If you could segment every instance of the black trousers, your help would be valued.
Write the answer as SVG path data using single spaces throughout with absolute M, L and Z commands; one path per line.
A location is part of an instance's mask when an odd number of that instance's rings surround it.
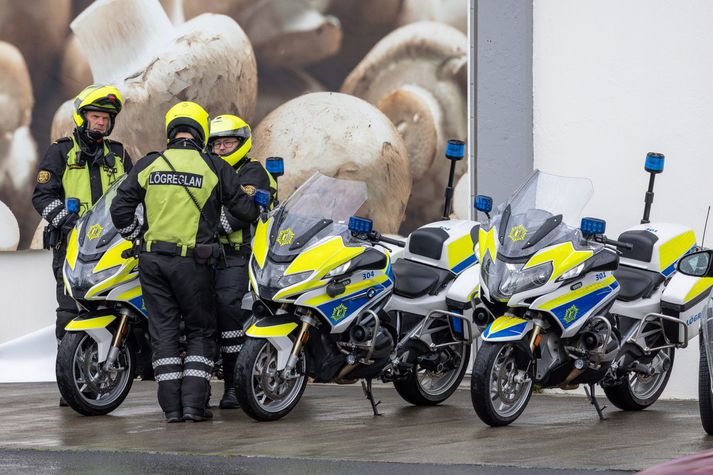
M 186 407 L 204 408 L 208 400 L 216 347 L 215 335 L 216 327 L 212 271 L 210 265 L 197 263 L 192 257 L 169 256 L 153 253 L 142 253 L 139 259 L 139 275 L 144 299 L 149 315 L 149 328 L 153 350 L 153 365 L 155 378 L 158 383 L 158 401 L 164 412 L 179 411 Z M 184 322 L 187 342 L 185 361 L 181 359 L 179 344 L 181 318 Z
M 65 333 L 65 327 L 70 321 L 77 317 L 79 310 L 77 304 L 69 295 L 65 294 L 65 289 L 62 271 L 66 255 L 66 243 L 63 243 L 59 248 L 53 248 L 52 270 L 56 281 L 56 297 L 58 304 L 56 311 L 56 326 L 55 333 L 58 340 L 62 339 Z
M 228 256 L 227 265 L 224 261 L 217 267 L 215 287 L 219 344 L 222 355 L 225 385 L 231 387 L 234 383 L 234 373 L 236 360 L 245 338 L 243 325 L 249 314 L 241 310 L 242 298 L 249 289 L 249 280 L 247 263 L 249 258 L 242 256 Z

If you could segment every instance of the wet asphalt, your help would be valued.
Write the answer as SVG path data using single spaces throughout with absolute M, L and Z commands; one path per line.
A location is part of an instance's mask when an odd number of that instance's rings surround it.
M 257 423 L 238 410 L 215 410 L 215 420 L 203 423 L 165 424 L 155 398 L 155 382 L 136 382 L 125 404 L 108 416 L 84 417 L 67 408 L 57 407 L 58 393 L 54 383 L 0 384 L 0 473 L 265 473 L 360 473 L 419 474 L 423 473 L 552 474 L 630 473 L 661 462 L 713 448 L 713 437 L 706 436 L 699 423 L 697 401 L 660 401 L 645 411 L 627 413 L 611 407 L 605 410 L 608 420 L 602 422 L 584 397 L 535 394 L 523 415 L 509 427 L 491 428 L 482 423 L 473 412 L 468 389 L 459 389 L 444 405 L 420 408 L 409 405 L 388 385 L 374 386 L 382 416 L 375 418 L 359 386 L 309 385 L 299 406 L 283 420 L 270 423 Z M 222 384 L 214 383 L 213 394 L 220 395 Z

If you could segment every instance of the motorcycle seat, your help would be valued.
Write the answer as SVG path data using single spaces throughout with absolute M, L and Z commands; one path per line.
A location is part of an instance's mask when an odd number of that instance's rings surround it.
M 453 279 L 453 274 L 448 270 L 438 268 L 406 259 L 399 259 L 393 263 L 392 268 L 395 277 L 394 292 L 397 295 L 408 298 L 417 298 L 428 294 L 432 295 L 436 295 L 441 288 Z
M 441 258 L 443 245 L 450 235 L 447 232 L 440 228 L 425 227 L 415 230 L 409 237 L 409 251 L 413 254 L 437 260 Z
M 620 285 L 620 291 L 616 299 L 623 301 L 632 301 L 637 299 L 650 297 L 657 288 L 665 281 L 665 277 L 659 273 L 624 265 L 620 265 L 618 269 L 612 273 Z

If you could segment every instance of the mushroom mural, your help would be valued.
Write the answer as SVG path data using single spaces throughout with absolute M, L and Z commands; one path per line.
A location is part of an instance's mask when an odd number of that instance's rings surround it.
M 403 137 L 408 149 L 414 180 L 414 189 L 419 191 L 409 201 L 402 233 L 407 233 L 425 223 L 439 218 L 442 210 L 442 199 L 449 169 L 441 159 L 448 139 L 466 139 L 467 132 L 467 37 L 453 27 L 438 22 L 418 22 L 399 28 L 385 37 L 370 51 L 345 80 L 340 91 L 362 98 L 375 105 L 392 120 Z M 456 178 L 465 172 L 466 164 L 459 163 Z
M 2 113 L 0 117 L 0 199 L 11 214 L 14 228 L 18 226 L 16 215 L 22 224 L 23 231 L 30 233 L 39 219 L 30 202 L 34 181 L 34 175 L 37 158 L 36 146 L 30 130 L 33 102 L 33 93 L 27 66 L 20 50 L 8 43 L 0 41 L 0 109 Z
M 285 159 L 285 174 L 279 182 L 280 196 L 287 197 L 316 171 L 332 177 L 366 181 L 368 188 L 368 216 L 373 219 L 375 228 L 386 233 L 394 233 L 399 229 L 411 188 L 411 177 L 406 148 L 400 135 L 392 123 L 377 109 L 363 100 L 344 94 L 326 92 L 307 94 L 294 99 L 277 108 L 262 121 L 253 134 L 253 156 L 263 159 L 277 155 Z
M 257 75 L 255 59 L 252 48 L 245 34 L 235 21 L 224 15 L 204 14 L 175 27 L 171 22 L 158 0 L 96 0 L 73 21 L 71 26 L 88 60 L 95 82 L 115 84 L 125 98 L 125 107 L 118 119 L 112 138 L 124 143 L 130 154 L 137 158 L 148 152 L 165 147 L 164 115 L 171 104 L 183 100 L 196 101 L 213 115 L 228 110 L 236 112 L 249 121 L 253 120 L 257 90 Z M 53 140 L 72 131 L 71 103 L 65 103 L 55 116 L 52 127 Z
M 0 200 L 0 251 L 12 251 L 17 250 L 20 237 L 18 222 L 10 209 Z

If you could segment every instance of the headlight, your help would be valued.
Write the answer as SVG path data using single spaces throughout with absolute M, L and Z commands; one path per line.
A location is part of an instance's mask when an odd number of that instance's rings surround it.
M 304 280 L 309 277 L 312 273 L 312 271 L 307 271 L 289 275 L 284 275 L 278 278 L 277 283 L 277 287 L 282 288 L 288 287 L 292 285 L 296 284 Z
M 541 286 L 548 282 L 553 272 L 553 268 L 551 263 L 547 262 L 525 270 L 508 269 L 506 277 L 500 285 L 499 292 L 503 297 L 509 297 L 515 294 Z M 515 265 L 507 264 L 508 268 Z
M 566 272 L 555 280 L 558 282 L 571 279 L 578 277 L 581 274 L 584 269 L 585 265 L 584 263 L 583 263 Z
M 333 269 L 327 273 L 325 277 L 329 278 L 340 275 L 344 274 L 351 266 L 352 261 L 351 260 Z

